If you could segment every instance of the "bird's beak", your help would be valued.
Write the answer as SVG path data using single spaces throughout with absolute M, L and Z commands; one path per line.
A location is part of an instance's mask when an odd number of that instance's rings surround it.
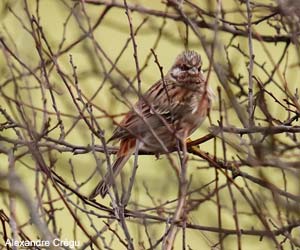
M 198 72 L 198 68 L 196 67 L 194 67 L 192 68 L 188 71 L 190 75 L 196 75 L 200 72 Z

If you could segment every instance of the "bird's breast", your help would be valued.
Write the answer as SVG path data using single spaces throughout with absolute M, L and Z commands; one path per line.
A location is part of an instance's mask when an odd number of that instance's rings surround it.
M 188 135 L 191 135 L 203 122 L 208 114 L 209 111 L 211 107 L 211 100 L 210 96 L 207 92 L 207 91 L 202 94 L 194 94 L 192 99 L 191 106 L 193 107 L 189 113 L 185 114 L 181 123 L 181 127 L 182 129 L 186 129 L 188 131 Z

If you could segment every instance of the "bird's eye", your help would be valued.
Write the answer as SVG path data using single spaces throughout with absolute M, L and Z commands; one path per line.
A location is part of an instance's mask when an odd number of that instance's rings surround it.
M 182 64 L 181 69 L 185 71 L 189 70 L 189 67 L 187 65 L 183 65 Z

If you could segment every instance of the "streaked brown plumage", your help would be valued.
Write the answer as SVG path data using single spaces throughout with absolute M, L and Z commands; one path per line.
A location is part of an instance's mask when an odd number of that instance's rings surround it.
M 136 141 L 139 140 L 139 149 L 156 154 L 163 153 L 173 150 L 177 146 L 178 139 L 183 140 L 193 133 L 202 123 L 210 110 L 213 93 L 206 83 L 201 70 L 202 63 L 200 55 L 193 51 L 186 51 L 179 55 L 176 59 L 174 64 L 164 78 L 153 85 L 139 100 L 134 106 L 132 110 L 127 113 L 109 141 L 116 140 L 120 140 L 120 147 L 117 153 L 117 158 L 113 165 L 112 169 L 113 177 L 107 174 L 90 195 L 90 199 L 95 198 L 99 193 L 103 198 L 112 184 L 112 178 L 115 178 L 136 149 Z

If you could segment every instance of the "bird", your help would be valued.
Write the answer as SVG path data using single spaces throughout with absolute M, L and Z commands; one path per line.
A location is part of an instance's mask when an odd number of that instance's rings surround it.
M 93 199 L 100 195 L 104 198 L 112 184 L 114 179 L 120 172 L 130 157 L 137 149 L 157 155 L 173 151 L 177 148 L 179 141 L 183 142 L 198 128 L 209 114 L 214 96 L 212 89 L 208 85 L 202 70 L 202 60 L 200 55 L 191 49 L 183 52 L 176 57 L 175 61 L 167 74 L 150 87 L 139 99 L 129 112 L 124 117 L 114 131 L 112 136 L 107 142 L 119 140 L 120 144 L 119 148 L 116 154 L 116 160 L 112 165 L 112 169 L 103 178 L 90 194 L 89 199 Z

